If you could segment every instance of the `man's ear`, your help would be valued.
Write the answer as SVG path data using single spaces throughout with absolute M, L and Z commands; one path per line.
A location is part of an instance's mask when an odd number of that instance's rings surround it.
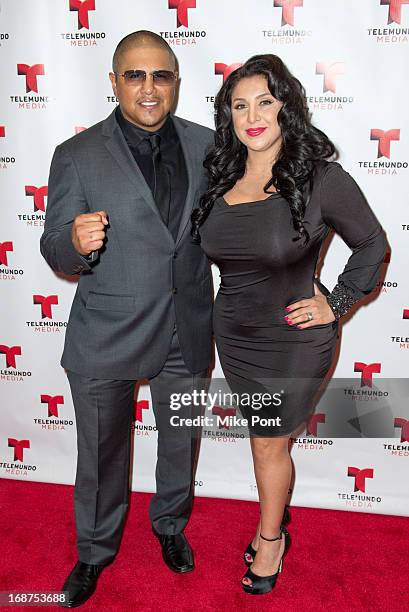
M 116 75 L 112 72 L 110 72 L 109 75 L 109 79 L 110 79 L 114 94 L 117 96 L 116 87 Z

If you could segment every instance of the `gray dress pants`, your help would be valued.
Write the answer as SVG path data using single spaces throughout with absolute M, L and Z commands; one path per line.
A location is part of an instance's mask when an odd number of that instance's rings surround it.
M 74 495 L 74 503 L 78 556 L 80 561 L 91 564 L 103 564 L 113 560 L 118 550 L 128 507 L 131 433 L 135 380 L 92 379 L 70 371 L 68 375 L 76 415 L 78 456 Z M 171 426 L 170 417 L 176 415 L 189 418 L 203 413 L 205 408 L 194 405 L 183 407 L 176 411 L 169 409 L 169 398 L 171 393 L 190 393 L 207 388 L 207 371 L 193 374 L 186 369 L 175 329 L 168 357 L 161 371 L 149 381 L 156 424 L 158 431 L 158 442 L 156 472 L 156 492 L 151 501 L 149 513 L 153 528 L 158 533 L 173 535 L 181 532 L 186 525 L 191 512 L 194 492 L 194 479 L 200 445 L 200 428 L 177 427 Z

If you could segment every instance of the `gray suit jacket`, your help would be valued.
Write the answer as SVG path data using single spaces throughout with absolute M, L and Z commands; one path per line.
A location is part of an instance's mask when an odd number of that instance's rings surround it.
M 70 314 L 61 363 L 65 368 L 92 378 L 133 379 L 152 377 L 160 371 L 167 357 L 175 321 L 182 353 L 187 367 L 192 373 L 207 369 L 211 357 L 211 316 L 213 295 L 210 265 L 200 246 L 193 244 L 190 235 L 190 216 L 206 186 L 203 164 L 206 150 L 213 142 L 213 131 L 175 116 L 173 120 L 180 139 L 186 162 L 189 182 L 187 196 L 176 242 L 163 222 L 149 188 L 126 143 L 113 112 L 108 118 L 57 146 L 51 163 L 48 202 L 44 231 L 40 246 L 41 252 L 53 270 L 69 274 L 81 274 Z M 106 210 L 109 220 L 104 247 L 89 260 L 76 253 L 71 240 L 72 222 L 78 214 Z

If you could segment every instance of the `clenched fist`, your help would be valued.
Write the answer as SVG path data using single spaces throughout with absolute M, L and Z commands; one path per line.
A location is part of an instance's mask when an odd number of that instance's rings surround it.
M 104 210 L 94 213 L 82 214 L 76 217 L 74 220 L 72 228 L 72 240 L 74 247 L 79 254 L 85 256 L 89 255 L 92 251 L 96 251 L 102 247 L 105 236 L 105 228 L 108 224 L 107 214 Z

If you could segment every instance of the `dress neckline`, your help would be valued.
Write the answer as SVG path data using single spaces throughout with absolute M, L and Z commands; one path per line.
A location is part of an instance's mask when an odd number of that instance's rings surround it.
M 237 206 L 254 205 L 258 204 L 262 204 L 266 202 L 275 196 L 280 195 L 280 193 L 278 192 L 274 192 L 268 197 L 262 200 L 259 200 L 246 202 L 234 204 L 228 204 L 224 197 L 224 196 L 219 197 L 224 205 L 230 208 L 233 208 Z

